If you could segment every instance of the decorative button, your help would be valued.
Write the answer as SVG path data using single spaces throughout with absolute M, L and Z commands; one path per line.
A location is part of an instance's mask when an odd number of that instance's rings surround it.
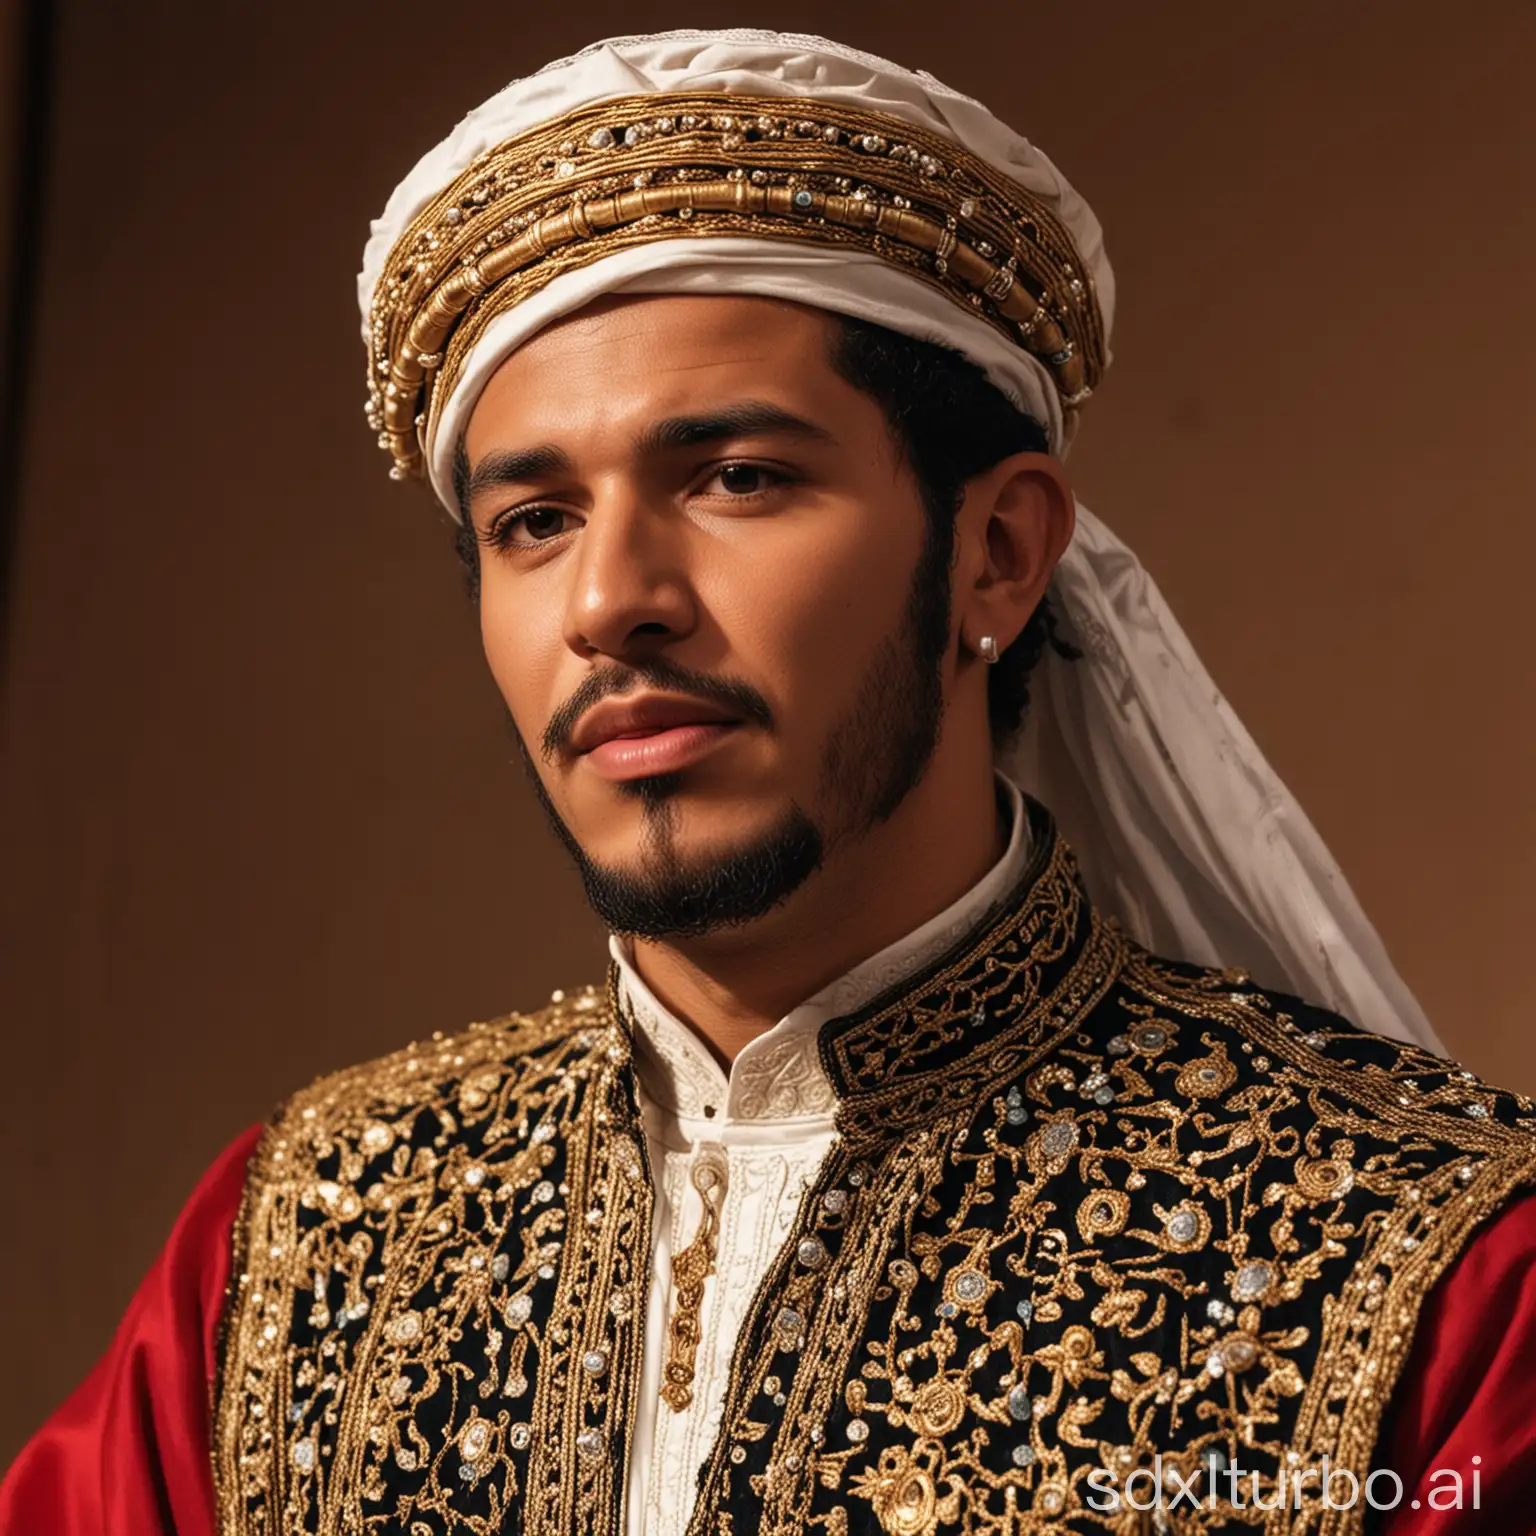
M 779 1311 L 775 1319 L 774 1330 L 780 1346 L 787 1349 L 798 1348 L 803 1336 L 804 1328 L 804 1317 L 797 1309 L 786 1307 Z
M 1169 1238 L 1178 1243 L 1187 1243 L 1194 1240 L 1199 1230 L 1198 1218 L 1192 1210 L 1180 1209 L 1172 1213 L 1168 1218 L 1165 1229 Z
M 961 1302 L 972 1303 L 982 1300 L 987 1293 L 988 1285 L 986 1278 L 980 1271 L 973 1269 L 965 1269 L 954 1273 L 953 1282 L 953 1293 Z
M 407 1311 L 392 1321 L 389 1327 L 389 1334 L 394 1343 L 401 1344 L 409 1344 L 419 1339 L 422 1333 L 422 1319 L 416 1311 Z
M 866 1421 L 860 1418 L 852 1418 L 846 1428 L 846 1434 L 849 1441 L 854 1444 L 862 1444 L 867 1440 L 869 1433 L 869 1427 Z
M 821 1240 L 814 1236 L 807 1236 L 799 1242 L 796 1252 L 797 1258 L 800 1264 L 810 1270 L 819 1270 L 826 1264 L 828 1256 L 825 1246 Z
M 594 1349 L 585 1353 L 582 1358 L 582 1368 L 590 1376 L 594 1378 L 601 1377 L 606 1371 L 608 1367 L 608 1356 L 606 1352 L 600 1349 Z
M 1228 1340 L 1222 1347 L 1221 1356 L 1228 1369 L 1234 1372 L 1242 1372 L 1252 1366 L 1258 1357 L 1258 1345 L 1250 1338 L 1241 1335 Z
M 1022 1468 L 1027 1468 L 1033 1464 L 1036 1458 L 1036 1454 L 1033 1448 L 1026 1444 L 1021 1444 L 1014 1447 L 1012 1454 L 1012 1459 L 1015 1466 Z
M 600 1432 L 592 1428 L 582 1430 L 577 1436 L 575 1444 L 579 1457 L 589 1463 L 600 1458 L 603 1451 L 603 1440 Z

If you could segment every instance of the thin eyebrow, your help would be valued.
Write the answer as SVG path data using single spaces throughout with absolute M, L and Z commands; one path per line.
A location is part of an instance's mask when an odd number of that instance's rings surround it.
M 829 445 L 835 444 L 836 438 L 825 428 L 765 401 L 746 401 L 724 406 L 705 413 L 669 418 L 651 425 L 640 436 L 636 447 L 643 456 L 651 456 L 737 437 L 761 434 L 778 434 Z

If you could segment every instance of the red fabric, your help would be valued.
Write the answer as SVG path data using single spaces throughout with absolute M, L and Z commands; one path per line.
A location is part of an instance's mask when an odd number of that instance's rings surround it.
M 1381 1519 L 1384 1536 L 1467 1536 L 1495 1531 L 1501 1536 L 1525 1536 L 1536 1531 L 1536 1196 L 1524 1196 L 1475 1237 L 1427 1302 L 1375 1463 L 1396 1472 L 1403 1480 L 1403 1503 Z M 1460 1477 L 1463 1509 L 1431 1507 L 1431 1497 L 1450 1504 L 1455 1487 L 1446 1469 Z M 1381 1477 L 1374 1488 L 1379 1503 L 1392 1497 L 1391 1481 Z M 1474 1508 L 1474 1473 L 1480 1474 L 1479 1508 Z
M 219 1326 L 232 1259 L 232 1231 L 241 1199 L 247 1163 L 260 1136 L 260 1127 L 248 1131 L 225 1151 L 204 1176 L 180 1216 L 167 1243 L 135 1295 L 105 1357 L 30 1442 L 0 1485 L 0 1536 L 217 1536 L 210 1459 L 211 1387 L 215 1371 Z

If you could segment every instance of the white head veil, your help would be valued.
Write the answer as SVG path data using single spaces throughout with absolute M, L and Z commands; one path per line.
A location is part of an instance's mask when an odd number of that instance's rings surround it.
M 999 753 L 998 765 L 1049 805 L 1077 854 L 1094 899 L 1150 949 L 1195 963 L 1246 967 L 1258 981 L 1335 1009 L 1367 1030 L 1442 1049 L 1320 837 L 1210 679 L 1153 582 L 1128 548 L 1079 503 L 1076 534 L 1058 570 L 1052 592 L 1066 634 L 1084 654 L 1071 662 L 1048 652 L 1035 679 L 1026 729 Z M 954 140 L 1044 200 L 1068 229 L 1095 290 L 1107 338 L 1114 314 L 1113 276 L 1093 212 L 1042 153 L 982 107 L 926 75 L 813 36 L 742 29 L 674 32 L 604 41 L 510 85 L 473 112 L 405 178 L 372 228 L 358 284 L 366 343 L 374 289 L 396 242 L 420 211 L 485 151 L 590 102 L 654 92 L 707 91 L 807 99 L 879 111 Z M 1055 452 L 1066 453 L 1074 421 L 1045 366 L 983 319 L 873 254 L 771 240 L 717 236 L 633 245 L 566 272 L 488 323 L 459 368 L 450 399 L 437 403 L 426 449 L 427 477 L 454 516 L 453 449 L 486 382 L 513 349 L 553 320 L 607 293 L 717 293 L 771 296 L 843 313 L 954 348 L 981 366 L 995 385 L 1045 425 Z

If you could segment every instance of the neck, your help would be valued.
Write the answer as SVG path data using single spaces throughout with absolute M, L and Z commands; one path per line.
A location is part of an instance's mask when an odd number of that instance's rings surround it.
M 683 942 L 635 941 L 632 964 L 658 1000 L 695 1030 L 727 1068 L 744 1047 L 795 1007 L 849 970 L 915 930 L 964 895 L 1000 857 L 1005 843 L 989 761 L 944 773 L 936 763 L 888 821 L 831 852 L 822 868 L 788 901 L 753 924 Z

